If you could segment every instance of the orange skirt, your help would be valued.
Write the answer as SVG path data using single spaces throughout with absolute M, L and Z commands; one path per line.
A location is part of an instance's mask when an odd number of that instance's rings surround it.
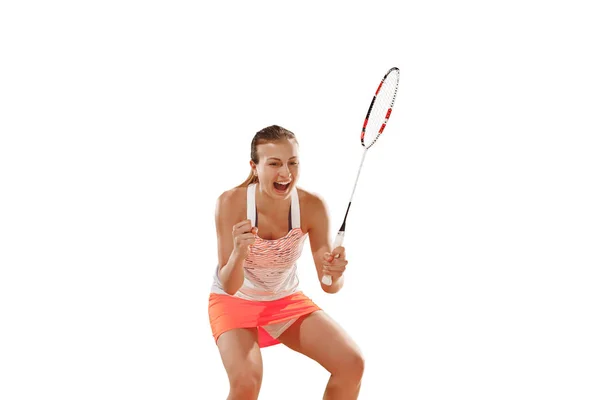
M 280 343 L 277 339 L 273 338 L 262 326 L 284 322 L 320 310 L 320 308 L 301 292 L 297 292 L 283 298 L 270 301 L 257 301 L 247 300 L 228 295 L 211 293 L 209 297 L 209 318 L 213 336 L 216 343 L 221 334 L 229 330 L 239 328 L 258 328 L 258 343 L 260 348 L 271 346 Z

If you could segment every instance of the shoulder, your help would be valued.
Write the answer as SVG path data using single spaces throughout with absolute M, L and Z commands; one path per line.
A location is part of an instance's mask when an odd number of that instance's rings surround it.
M 326 203 L 324 199 L 321 195 L 298 188 L 298 195 L 302 216 L 307 219 L 309 227 L 313 226 L 315 221 L 321 221 L 328 218 L 328 212 Z
M 299 188 L 297 188 L 298 192 L 298 196 L 301 207 L 302 206 L 310 211 L 317 211 L 318 209 L 322 209 L 326 208 L 325 202 L 322 196 L 316 193 L 312 192 Z
M 238 210 L 241 208 L 245 213 L 247 187 L 236 187 L 223 192 L 217 199 L 216 206 L 216 211 L 217 215 L 223 212 L 227 212 L 228 214 L 232 210 Z

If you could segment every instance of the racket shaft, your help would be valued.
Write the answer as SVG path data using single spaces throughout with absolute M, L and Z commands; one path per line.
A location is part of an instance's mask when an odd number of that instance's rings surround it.
M 342 245 L 344 238 L 345 232 L 343 231 L 339 231 L 334 241 L 333 248 L 334 249 Z M 329 275 L 323 275 L 321 282 L 325 285 L 330 286 L 332 283 L 332 277 Z
M 336 237 L 334 241 L 333 247 L 334 249 L 342 245 L 345 233 L 345 225 L 351 203 L 355 192 L 365 158 L 368 149 L 364 149 L 361 161 L 355 181 L 350 200 L 342 226 Z M 325 285 L 329 286 L 332 284 L 332 280 L 331 276 L 327 275 L 323 275 L 321 281 Z

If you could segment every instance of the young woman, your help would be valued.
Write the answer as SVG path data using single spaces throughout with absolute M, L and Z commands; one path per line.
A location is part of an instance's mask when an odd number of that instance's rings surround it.
M 212 331 L 230 381 L 229 400 L 257 399 L 262 379 L 262 362 L 260 348 L 280 343 L 315 360 L 332 374 L 325 390 L 324 399 L 337 399 L 350 400 L 358 397 L 364 365 L 364 360 L 356 344 L 331 318 L 299 290 L 296 262 L 300 256 L 305 239 L 308 235 L 319 282 L 324 274 L 332 275 L 332 286 L 320 285 L 325 292 L 334 293 L 342 289 L 347 262 L 343 246 L 331 250 L 328 216 L 324 202 L 317 196 L 296 187 L 299 176 L 299 157 L 297 140 L 292 132 L 275 125 L 263 129 L 256 134 L 251 143 L 251 173 L 243 184 L 223 193 L 217 201 L 216 222 L 218 245 L 218 263 L 209 300 L 209 314 Z

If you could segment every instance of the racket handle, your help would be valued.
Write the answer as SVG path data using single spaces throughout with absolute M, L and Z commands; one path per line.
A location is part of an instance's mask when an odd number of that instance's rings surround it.
M 342 245 L 344 239 L 345 231 L 339 231 L 334 241 L 333 248 L 334 249 Z M 329 275 L 323 275 L 321 281 L 324 285 L 328 286 L 332 285 L 332 277 Z

